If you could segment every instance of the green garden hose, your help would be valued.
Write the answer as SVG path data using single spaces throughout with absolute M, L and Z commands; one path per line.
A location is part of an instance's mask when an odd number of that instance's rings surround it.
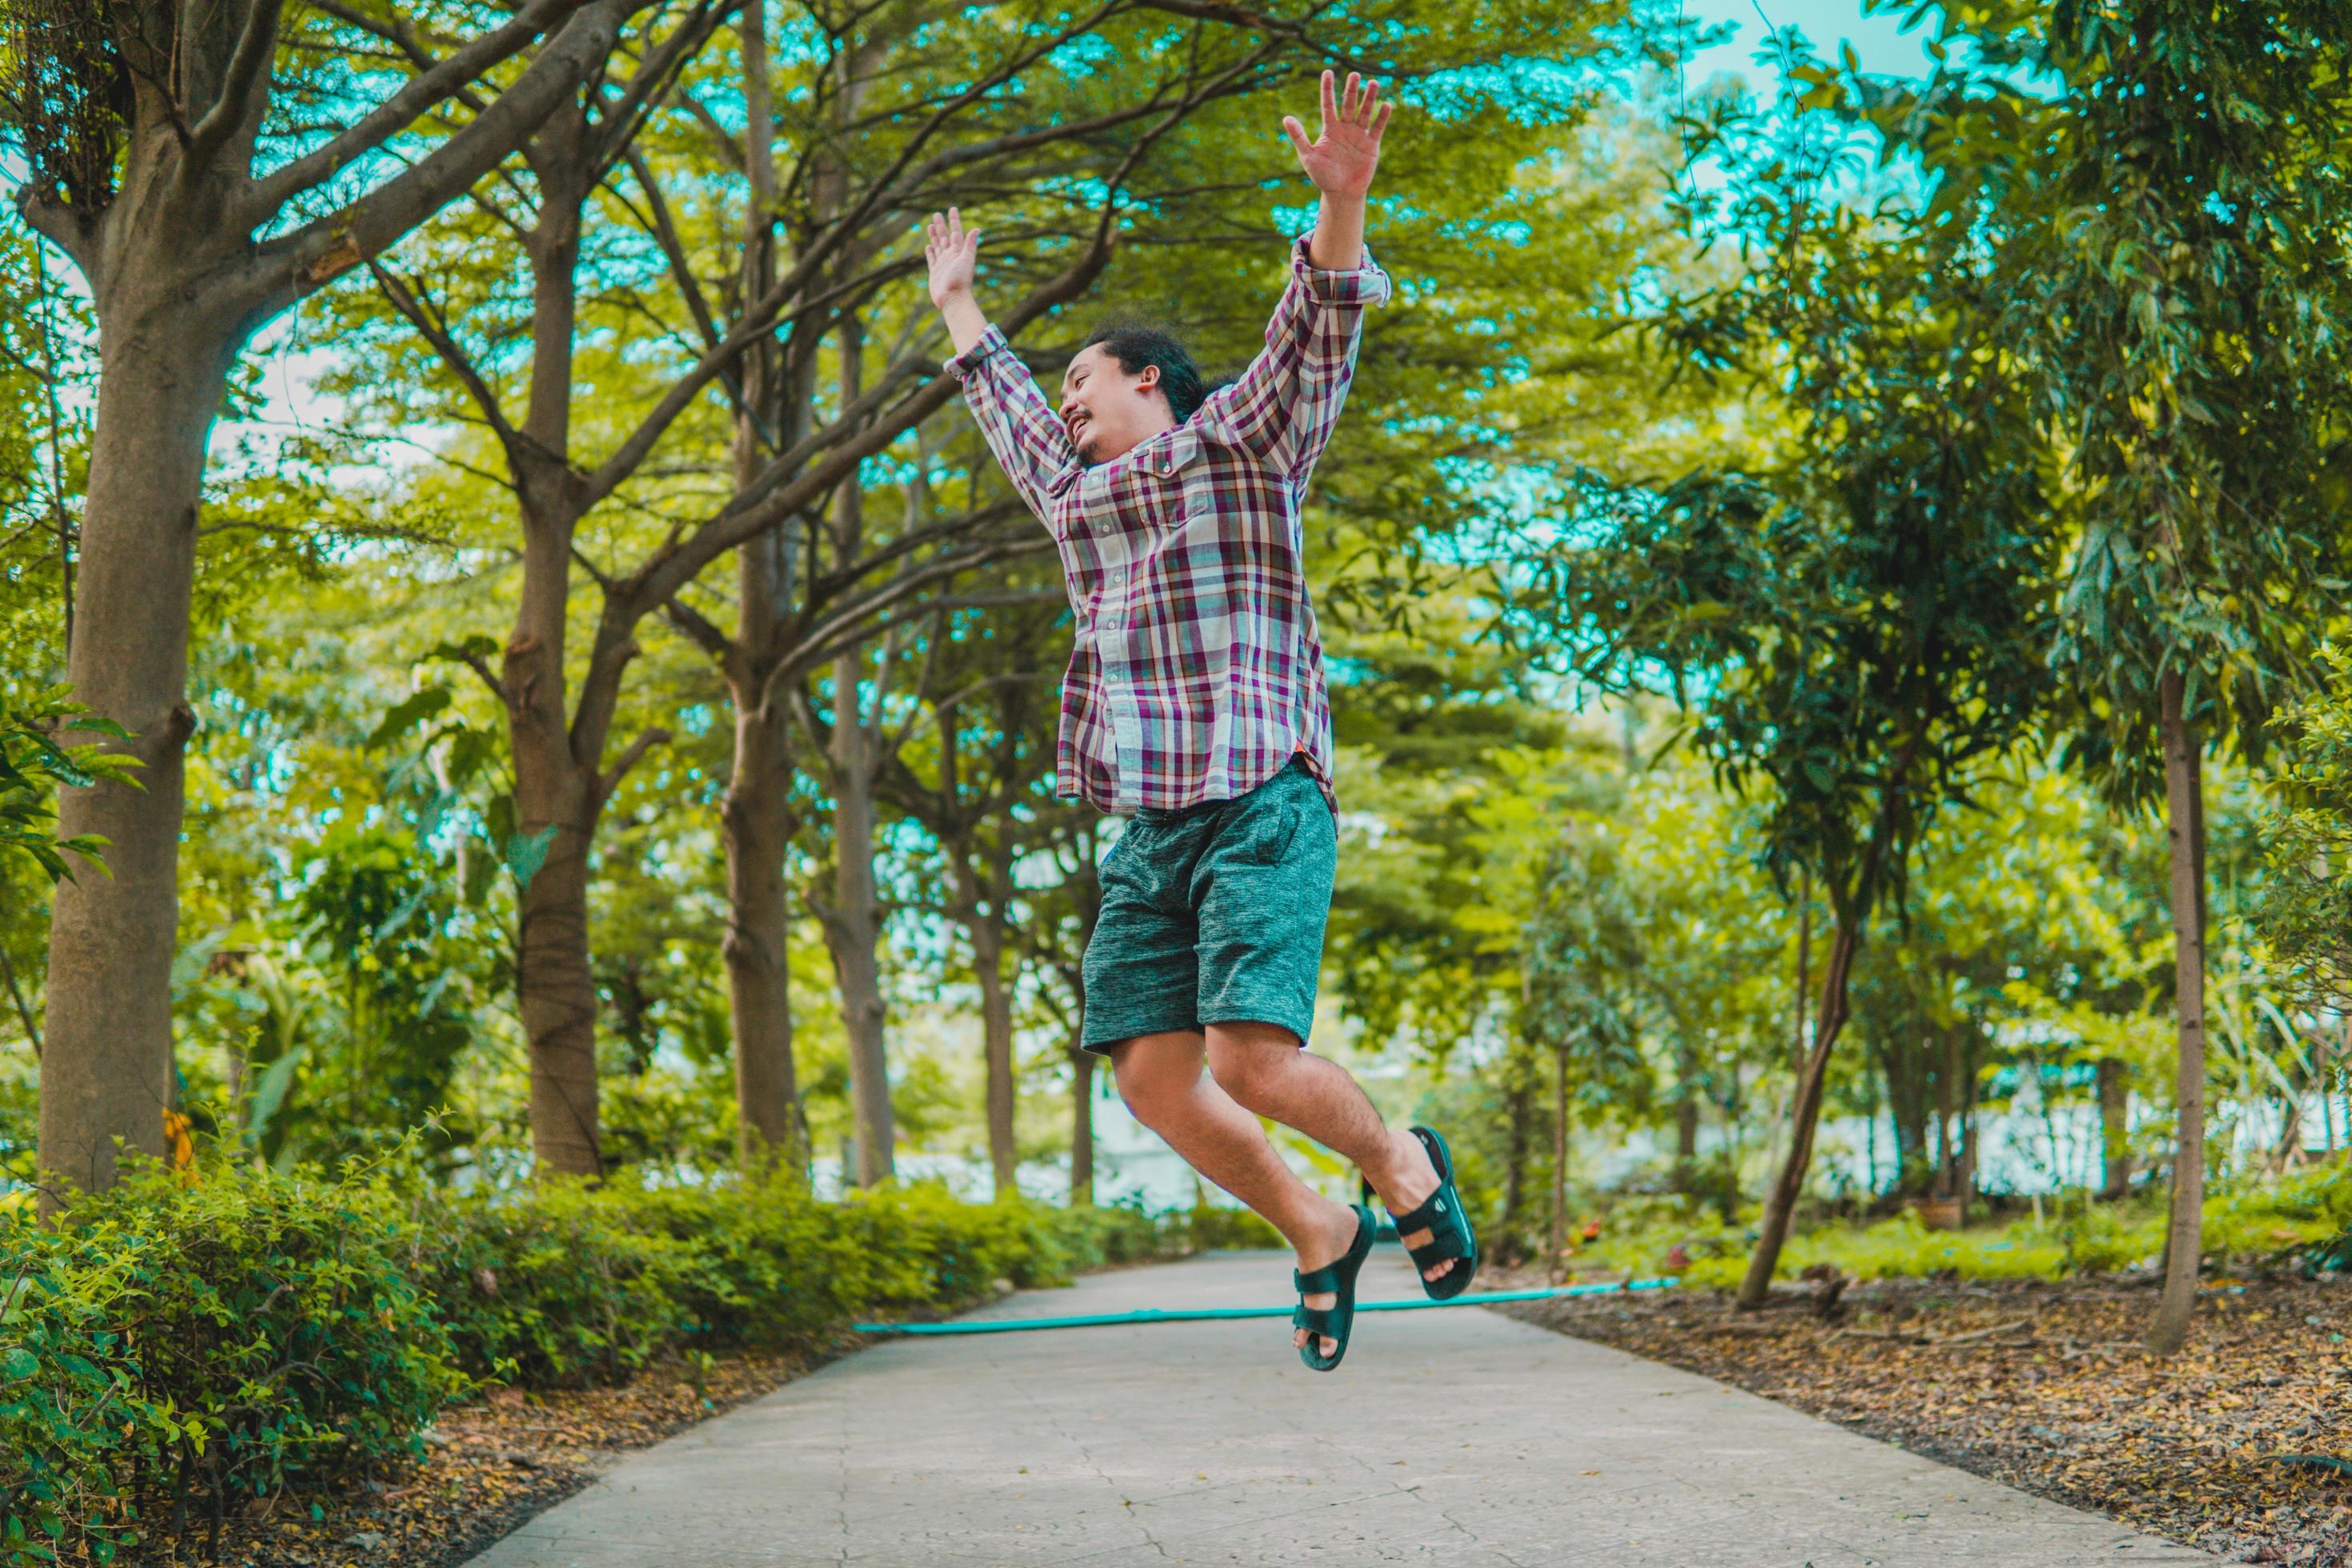
M 930 1323 L 861 1323 L 853 1326 L 857 1332 L 886 1336 L 954 1335 L 1183 1321 L 1288 1317 L 1293 1306 L 1181 1309 L 1146 1309 L 1123 1312 L 1046 1318 L 970 1321 Z M 1392 1311 L 1494 1304 L 1672 1288 L 1679 1282 L 1674 1277 L 1611 1283 L 1471 1294 L 1445 1300 L 1403 1300 L 1356 1303 L 1358 1312 Z

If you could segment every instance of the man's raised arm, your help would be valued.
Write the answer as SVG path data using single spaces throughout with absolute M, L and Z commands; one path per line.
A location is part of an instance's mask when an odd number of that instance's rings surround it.
M 1292 277 L 1265 331 L 1265 347 L 1234 383 L 1212 397 L 1203 413 L 1303 487 L 1332 431 L 1352 374 L 1363 310 L 1388 298 L 1388 279 L 1371 262 L 1364 245 L 1366 202 L 1392 104 L 1380 102 L 1380 88 L 1352 73 L 1336 93 L 1334 74 L 1327 70 L 1321 77 L 1322 130 L 1311 142 L 1295 116 L 1283 120 L 1303 169 L 1321 193 L 1316 226 L 1294 252 Z
M 945 368 L 963 385 L 966 398 L 996 458 L 1033 511 L 1050 525 L 1053 502 L 1081 468 L 1066 428 L 1002 333 L 988 321 L 973 295 L 980 230 L 964 228 L 959 210 L 951 207 L 944 217 L 934 215 L 925 226 L 930 296 L 945 322 L 957 353 Z

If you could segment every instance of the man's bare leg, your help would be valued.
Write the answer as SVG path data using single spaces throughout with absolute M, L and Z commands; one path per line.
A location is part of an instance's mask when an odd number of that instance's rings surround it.
M 1408 1131 L 1389 1129 L 1354 1079 L 1336 1063 L 1304 1050 L 1287 1029 L 1264 1023 L 1209 1025 L 1204 1047 L 1213 1077 L 1241 1107 L 1297 1130 L 1356 1163 L 1392 1214 L 1405 1214 L 1427 1200 L 1442 1184 L 1423 1143 Z M 1456 1266 L 1450 1258 L 1423 1270 L 1424 1279 L 1438 1279 Z M 1406 1234 L 1400 1238 L 1407 1247 L 1427 1244 L 1432 1236 L 1425 1229 Z
M 1173 1032 L 1140 1037 L 1119 1043 L 1110 1052 L 1119 1091 L 1131 1111 L 1198 1172 L 1271 1223 L 1293 1247 L 1301 1272 L 1328 1265 L 1345 1254 L 1355 1238 L 1357 1220 L 1349 1206 L 1324 1197 L 1302 1183 L 1272 1147 L 1255 1116 L 1239 1106 L 1203 1068 L 1207 1048 L 1202 1034 Z M 1323 1292 L 1305 1299 L 1309 1307 L 1330 1307 L 1337 1297 Z M 1320 1348 L 1326 1356 L 1336 1353 L 1337 1342 L 1327 1338 Z M 1295 1332 L 1294 1343 L 1304 1343 L 1304 1330 Z
M 1278 1157 L 1255 1118 L 1262 1114 L 1294 1128 L 1356 1163 L 1393 1214 L 1408 1212 L 1438 1190 L 1438 1176 L 1418 1138 L 1386 1127 L 1362 1090 L 1338 1064 L 1303 1051 L 1293 1035 L 1276 1025 L 1210 1025 L 1205 1037 L 1184 1031 L 1142 1037 L 1112 1048 L 1119 1090 L 1131 1110 L 1196 1170 L 1269 1221 L 1293 1247 L 1304 1272 L 1342 1257 L 1354 1239 L 1352 1212 L 1307 1188 Z M 1328 1308 L 1337 1298 L 1321 1292 L 1304 1299 L 1308 1307 Z M 1409 1247 L 1427 1242 L 1429 1233 L 1418 1230 L 1402 1238 Z M 1450 1260 L 1424 1271 L 1433 1280 L 1454 1267 Z M 1336 1342 L 1326 1339 L 1322 1353 L 1335 1353 Z

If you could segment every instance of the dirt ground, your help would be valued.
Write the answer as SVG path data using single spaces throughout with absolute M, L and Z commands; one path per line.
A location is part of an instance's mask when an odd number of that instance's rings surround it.
M 2128 1276 L 2057 1281 L 1889 1281 L 1847 1285 L 1822 1316 L 1828 1281 L 1781 1289 L 1763 1313 L 1736 1313 L 1727 1295 L 1694 1291 L 1561 1300 L 1504 1309 L 1531 1322 L 1703 1373 L 1947 1463 L 2242 1561 L 2310 1568 L 2352 1568 L 2352 1282 L 2276 1280 L 2219 1284 L 2204 1292 L 2189 1346 L 2169 1361 L 2149 1358 L 2139 1343 L 2156 1304 L 2155 1279 Z

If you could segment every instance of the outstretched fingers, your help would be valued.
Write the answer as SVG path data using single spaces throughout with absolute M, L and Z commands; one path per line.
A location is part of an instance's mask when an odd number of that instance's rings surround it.
M 1322 132 L 1327 135 L 1332 126 L 1341 119 L 1341 112 L 1335 95 L 1336 76 L 1332 70 L 1327 69 L 1321 73 L 1319 89 Z
M 978 229 L 965 229 L 958 208 L 950 207 L 944 216 L 934 212 L 925 221 L 926 258 L 934 260 L 965 252 L 976 250 L 980 234 Z

